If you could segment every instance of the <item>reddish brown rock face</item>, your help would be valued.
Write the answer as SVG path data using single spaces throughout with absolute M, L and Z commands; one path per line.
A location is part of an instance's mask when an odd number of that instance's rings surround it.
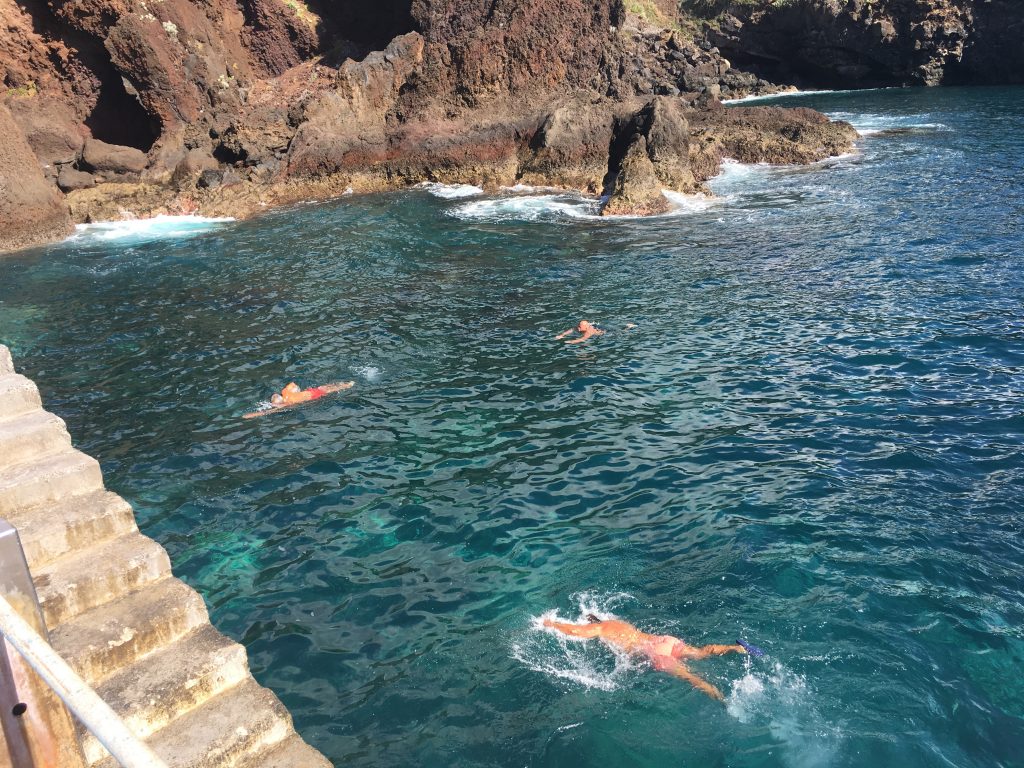
M 519 181 L 613 195 L 609 207 L 649 212 L 664 204 L 659 188 L 691 191 L 716 171 L 722 155 L 771 162 L 807 162 L 848 147 L 852 133 L 811 114 L 741 111 L 727 113 L 715 108 L 717 96 L 772 88 L 771 84 L 736 68 L 709 44 L 701 45 L 626 13 L 622 0 L 81 0 L 0 0 L 1 101 L 9 105 L 19 134 L 35 152 L 16 156 L 50 181 L 49 206 L 60 178 L 78 218 L 99 217 L 123 208 L 140 214 L 194 210 L 242 215 L 261 205 L 301 197 L 380 188 L 430 179 L 495 186 Z M 710 33 L 742 53 L 752 46 L 773 44 L 781 30 L 797 41 L 793 23 L 819 42 L 833 34 L 873 42 L 864 50 L 882 52 L 870 66 L 897 73 L 913 70 L 923 83 L 979 68 L 1019 73 L 1018 61 L 974 44 L 978 34 L 1017 50 L 999 21 L 1010 0 L 849 0 L 797 0 L 784 4 L 743 3 L 744 18 L 717 17 Z M 862 78 L 838 46 L 829 71 Z M 199 186 L 203 173 L 215 171 L 237 183 Z M 672 0 L 656 0 L 657 13 L 670 22 L 678 7 Z M 916 58 L 894 55 L 913 43 Z M 795 48 L 793 62 L 814 50 Z
M 45 179 L 37 159 L 6 108 L 0 105 L 0 134 L 4 139 L 0 144 L 0 223 L 0 251 L 29 246 L 66 236 L 72 229 L 69 211 L 58 190 Z

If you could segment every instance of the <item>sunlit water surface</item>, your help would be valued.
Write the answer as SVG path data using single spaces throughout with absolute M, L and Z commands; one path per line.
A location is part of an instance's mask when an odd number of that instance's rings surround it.
M 0 334 L 84 450 L 101 459 L 109 486 L 134 503 L 141 528 L 168 548 L 177 574 L 203 592 L 217 626 L 247 646 L 255 675 L 285 700 L 303 736 L 341 766 L 1011 766 L 1024 764 L 1024 543 L 1021 517 L 1024 470 L 1023 90 L 975 89 L 824 94 L 790 99 L 851 121 L 865 134 L 855 155 L 807 168 L 726 167 L 713 200 L 688 200 L 675 216 L 597 221 L 588 201 L 548 194 L 488 197 L 469 187 L 424 189 L 278 210 L 248 222 L 170 222 L 87 229 L 68 243 L 0 260 Z M 535 627 L 548 610 L 574 620 L 586 608 L 699 643 L 748 638 L 770 652 L 759 661 L 730 656 L 692 664 L 728 695 L 726 706 L 599 646 L 562 642 Z M 305 386 L 351 377 L 356 389 L 300 410 L 246 422 L 239 417 L 291 379 Z M 584 316 L 610 332 L 583 347 L 566 346 L 551 337 Z

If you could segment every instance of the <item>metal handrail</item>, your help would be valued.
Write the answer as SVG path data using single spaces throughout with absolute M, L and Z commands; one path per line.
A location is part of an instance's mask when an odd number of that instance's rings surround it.
M 51 688 L 77 718 L 124 768 L 167 768 L 166 764 L 142 741 L 131 732 L 121 719 L 17 612 L 4 597 L 0 595 L 0 634 L 16 649 L 32 668 Z

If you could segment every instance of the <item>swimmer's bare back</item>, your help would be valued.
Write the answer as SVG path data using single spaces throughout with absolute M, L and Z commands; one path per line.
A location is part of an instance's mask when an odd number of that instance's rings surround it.
M 349 389 L 354 386 L 354 381 L 331 383 L 303 390 L 295 394 L 293 400 L 279 403 L 272 403 L 269 408 L 244 414 L 242 418 L 249 419 L 259 417 L 293 408 L 318 399 L 326 395 Z
M 699 647 L 691 646 L 681 639 L 666 635 L 653 635 L 643 632 L 627 622 L 617 620 L 601 621 L 589 616 L 591 623 L 585 625 L 557 622 L 547 618 L 542 622 L 545 626 L 567 635 L 580 638 L 599 638 L 608 645 L 630 654 L 648 658 L 656 669 L 679 677 L 716 700 L 724 701 L 724 696 L 715 686 L 691 672 L 681 659 L 699 659 L 731 652 L 747 653 L 746 649 L 738 643 L 734 645 L 707 645 Z

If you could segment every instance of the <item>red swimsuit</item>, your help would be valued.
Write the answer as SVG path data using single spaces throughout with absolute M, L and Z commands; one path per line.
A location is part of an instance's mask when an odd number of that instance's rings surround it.
M 310 387 L 305 391 L 310 395 L 310 399 L 313 400 L 320 398 L 328 394 L 322 387 Z

